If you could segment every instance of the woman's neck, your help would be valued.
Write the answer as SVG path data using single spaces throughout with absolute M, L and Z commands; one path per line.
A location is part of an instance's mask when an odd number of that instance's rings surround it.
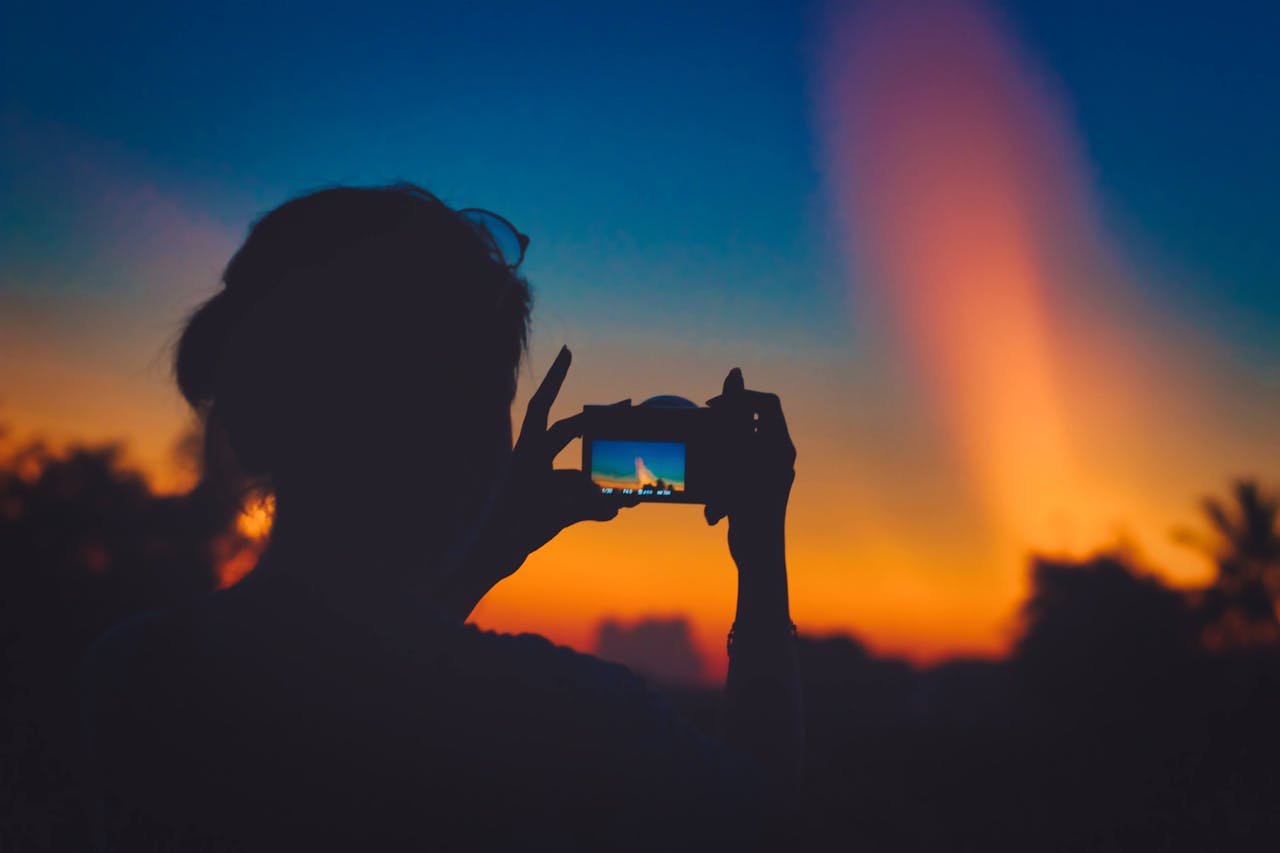
M 309 583 L 360 590 L 370 593 L 401 594 L 435 576 L 438 561 L 429 531 L 411 529 L 385 513 L 374 513 L 328 505 L 301 504 L 278 498 L 269 544 L 263 556 L 263 567 L 270 572 L 295 575 Z

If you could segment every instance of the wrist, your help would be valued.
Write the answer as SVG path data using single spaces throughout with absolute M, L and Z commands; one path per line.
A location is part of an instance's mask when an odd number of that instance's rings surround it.
M 730 552 L 741 577 L 760 575 L 786 575 L 785 538 L 781 524 L 771 528 L 755 526 L 739 523 L 738 529 L 730 529 Z
M 785 561 L 779 557 L 776 561 L 763 559 L 746 565 L 739 565 L 735 626 L 740 630 L 754 633 L 758 630 L 770 630 L 778 626 L 790 625 L 788 578 Z
M 789 644 L 797 638 L 797 626 L 788 618 L 783 622 L 777 622 L 773 624 L 753 624 L 739 625 L 736 620 L 727 635 L 727 653 L 732 658 L 737 651 L 759 647 L 775 647 L 784 642 Z
M 519 568 L 523 561 L 508 550 L 477 544 L 452 574 L 439 588 L 437 597 L 445 611 L 457 617 L 459 621 L 465 621 L 478 603 L 496 584 Z
M 511 543 L 512 536 L 496 535 L 484 535 L 472 549 L 463 562 L 461 574 L 466 577 L 472 587 L 484 586 L 485 591 L 514 572 L 527 559 L 527 551 Z

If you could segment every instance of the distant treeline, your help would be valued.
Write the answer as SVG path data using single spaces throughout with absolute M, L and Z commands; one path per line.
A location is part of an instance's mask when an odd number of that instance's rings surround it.
M 1023 631 L 1009 660 L 997 662 L 956 661 L 924 670 L 872 656 L 852 637 L 801 638 L 810 749 L 799 849 L 945 850 L 1258 849 L 1280 837 L 1280 623 L 1280 535 L 1277 498 L 1252 481 L 1234 483 L 1229 499 L 1203 501 L 1204 534 L 1181 534 L 1218 566 L 1214 583 L 1193 593 L 1171 589 L 1118 553 L 1079 562 L 1031 559 L 1032 592 L 1023 609 Z M 134 613 L 181 604 L 216 589 L 220 566 L 251 545 L 236 530 L 237 505 L 205 483 L 179 496 L 156 496 L 112 447 L 76 448 L 58 454 L 32 444 L 4 453 L 0 468 L 0 850 L 84 850 L 88 842 L 82 801 L 75 673 L 85 649 L 104 629 Z M 698 723 L 714 728 L 716 693 L 685 689 L 672 693 L 677 704 Z

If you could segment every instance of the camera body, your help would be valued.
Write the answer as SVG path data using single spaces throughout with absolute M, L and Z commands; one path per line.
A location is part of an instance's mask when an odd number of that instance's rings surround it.
M 669 503 L 705 503 L 711 494 L 717 478 L 716 437 L 719 425 L 718 412 L 679 397 L 667 395 L 651 398 L 635 407 L 628 401 L 612 405 L 583 407 L 582 470 L 589 474 L 603 494 L 627 500 Z

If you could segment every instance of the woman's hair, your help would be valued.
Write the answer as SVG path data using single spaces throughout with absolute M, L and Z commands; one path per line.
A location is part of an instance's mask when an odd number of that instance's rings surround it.
M 434 442 L 447 458 L 466 459 L 482 453 L 498 417 L 507 418 L 519 362 L 527 341 L 531 295 L 526 281 L 493 257 L 490 244 L 473 224 L 420 187 L 404 184 L 383 187 L 322 189 L 287 202 L 258 219 L 222 274 L 223 289 L 193 313 L 178 343 L 175 362 L 176 382 L 187 401 L 205 418 L 212 449 L 215 429 L 224 435 L 243 474 L 275 484 L 329 466 L 329 473 L 350 464 L 386 464 L 409 443 Z M 466 476 L 463 469 L 441 466 L 441 476 Z

